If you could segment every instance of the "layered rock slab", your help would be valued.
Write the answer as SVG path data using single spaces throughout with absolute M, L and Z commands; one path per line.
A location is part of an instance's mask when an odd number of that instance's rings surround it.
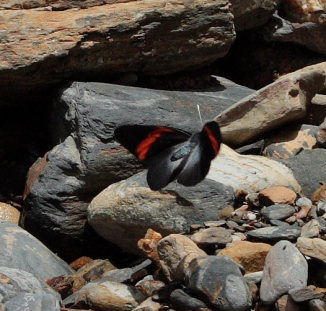
M 227 0 L 201 1 L 197 0 L 185 3 L 177 1 L 158 0 L 148 1 L 143 0 L 101 5 L 82 9 L 59 11 L 35 10 L 0 10 L 1 27 L 0 25 L 1 37 L 0 49 L 2 53 L 0 64 L 0 87 L 1 91 L 24 90 L 49 85 L 78 76 L 95 76 L 128 72 L 135 72 L 154 75 L 171 73 L 208 64 L 225 55 L 228 51 L 235 37 L 233 18 Z

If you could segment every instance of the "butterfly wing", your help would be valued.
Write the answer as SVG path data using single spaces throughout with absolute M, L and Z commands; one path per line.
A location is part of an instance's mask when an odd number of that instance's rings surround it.
M 180 164 L 180 166 L 182 169 L 177 178 L 178 182 L 186 186 L 192 186 L 198 183 L 204 179 L 207 174 L 209 170 L 211 161 L 215 158 L 219 151 L 221 143 L 221 137 L 220 130 L 218 124 L 214 121 L 205 124 L 201 132 L 193 136 L 191 140 L 195 141 L 195 145 L 189 154 L 184 158 Z
M 138 158 L 141 160 L 146 161 L 156 156 L 160 153 L 171 147 L 181 143 L 185 141 L 190 137 L 189 133 L 174 128 L 163 126 L 154 126 L 132 125 L 124 125 L 115 129 L 114 135 L 116 140 Z

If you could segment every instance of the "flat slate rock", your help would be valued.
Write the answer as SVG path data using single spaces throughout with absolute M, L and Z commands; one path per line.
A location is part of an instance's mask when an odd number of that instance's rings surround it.
M 281 220 L 286 218 L 294 214 L 296 210 L 295 209 L 293 206 L 286 204 L 275 204 L 263 208 L 261 211 L 261 213 L 266 219 L 271 220 Z
M 33 274 L 37 278 L 40 280 L 46 280 L 56 276 L 70 274 L 74 271 L 66 263 L 53 253 L 37 239 L 26 231 L 15 224 L 7 223 L 0 223 L 0 266 L 4 266 L 17 269 L 23 270 Z
M 265 242 L 276 242 L 282 240 L 287 240 L 294 241 L 300 236 L 301 228 L 288 226 L 281 226 L 279 227 L 273 226 L 269 227 L 261 228 L 253 230 L 252 230 L 247 233 L 248 234 L 248 238 L 253 240 Z

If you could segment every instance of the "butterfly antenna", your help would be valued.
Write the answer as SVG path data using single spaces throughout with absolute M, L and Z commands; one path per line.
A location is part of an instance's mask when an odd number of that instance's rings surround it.
M 200 120 L 202 127 L 203 125 L 203 123 L 201 114 L 200 109 L 200 107 L 197 103 L 197 108 Z

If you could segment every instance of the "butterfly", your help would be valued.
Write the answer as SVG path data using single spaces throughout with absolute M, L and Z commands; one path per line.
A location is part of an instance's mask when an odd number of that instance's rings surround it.
M 186 186 L 191 186 L 195 185 L 203 180 L 209 171 L 211 161 L 216 157 L 219 152 L 221 143 L 221 135 L 219 126 L 214 120 L 205 124 L 201 131 L 192 135 L 188 132 L 175 128 L 164 126 L 124 125 L 117 127 L 114 132 L 115 139 L 139 159 L 145 162 L 148 166 L 147 183 L 152 190 L 158 190 L 175 180 L 179 183 Z

